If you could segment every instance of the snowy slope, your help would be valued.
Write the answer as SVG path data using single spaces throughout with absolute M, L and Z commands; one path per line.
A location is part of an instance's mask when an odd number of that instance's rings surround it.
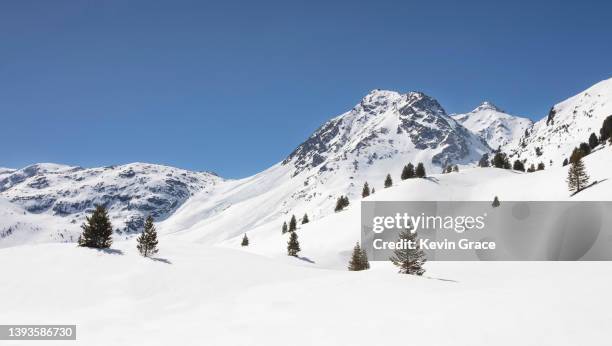
M 1 179 L 5 176 L 15 171 L 16 170 L 8 168 L 0 167 L 0 179 Z
M 13 206 L 4 205 L 0 210 L 7 211 L 14 207 L 24 210 L 27 214 L 14 224 L 10 224 L 8 219 L 2 221 L 2 226 L 7 229 L 12 226 L 14 231 L 11 235 L 0 239 L 0 247 L 32 239 L 52 241 L 63 241 L 76 238 L 81 224 L 87 214 L 91 212 L 96 204 L 106 205 L 115 229 L 121 233 L 138 231 L 147 215 L 152 215 L 158 220 L 164 219 L 196 192 L 209 193 L 224 180 L 209 173 L 198 173 L 165 166 L 139 163 L 108 167 L 87 169 L 55 164 L 44 163 L 29 166 L 0 175 L 0 198 L 12 202 Z M 46 223 L 36 224 L 42 234 L 30 237 L 26 227 L 19 227 L 17 223 L 28 223 L 28 220 L 46 220 Z M 49 216 L 44 218 L 35 216 Z
M 556 167 L 532 173 L 526 173 L 494 168 L 477 168 L 465 169 L 457 173 L 433 175 L 428 179 L 413 179 L 396 182 L 396 186 L 386 189 L 380 189 L 367 200 L 397 201 L 447 200 L 452 201 L 492 201 L 495 195 L 502 201 L 548 201 L 581 200 L 588 201 L 609 200 L 612 195 L 612 173 L 609 168 L 612 161 L 612 146 L 601 148 L 584 158 L 585 165 L 592 182 L 600 182 L 572 197 L 568 191 L 566 180 L 568 167 Z M 299 225 L 298 234 L 302 250 L 300 254 L 320 267 L 340 269 L 344 268 L 349 258 L 351 249 L 360 238 L 360 199 L 355 199 L 347 210 L 337 213 L 333 213 L 304 225 Z M 279 259 L 285 258 L 288 235 L 281 235 L 279 220 L 253 228 L 248 233 L 250 244 L 247 251 Z M 191 240 L 202 240 L 200 230 L 196 228 L 183 233 L 179 232 L 175 236 Z M 226 246 L 240 249 L 241 234 L 220 244 Z M 231 232 L 219 232 L 224 235 L 231 235 Z M 242 214 L 250 214 L 245 209 Z
M 447 346 L 585 345 L 598 346 L 609 345 L 609 326 L 612 321 L 612 300 L 608 299 L 612 278 L 612 267 L 606 262 L 449 262 L 426 263 L 428 277 L 398 275 L 388 263 L 373 263 L 373 270 L 361 272 L 319 270 L 281 263 L 243 252 L 174 241 L 163 236 L 160 240 L 161 251 L 158 260 L 145 259 L 137 255 L 134 241 L 118 241 L 111 252 L 100 252 L 67 244 L 28 245 L 0 250 L 0 263 L 19 263 L 3 267 L 0 282 L 1 311 L 0 324 L 41 324 L 56 323 L 77 324 L 77 341 L 44 341 L 45 345 L 129 346 L 140 345 L 245 345 L 390 345 L 402 343 Z M 3 341 L 3 345 L 25 345 L 25 341 Z
M 519 139 L 524 135 L 526 130 L 532 126 L 533 122 L 529 119 L 508 114 L 490 102 L 486 101 L 469 113 L 451 115 L 452 117 L 464 126 L 485 140 L 491 148 L 495 149 L 509 147 L 516 147 L 519 143 Z
M 429 172 L 438 172 L 447 164 L 470 165 L 491 149 L 482 140 L 452 119 L 436 100 L 420 92 L 410 92 L 406 94 L 382 90 L 374 90 L 367 95 L 351 110 L 327 122 L 294 151 L 282 162 L 254 176 L 241 180 L 227 182 L 217 189 L 214 195 L 196 195 L 178 209 L 174 215 L 160 224 L 160 231 L 168 233 L 172 232 L 189 233 L 195 241 L 213 243 L 237 236 L 263 225 L 279 226 L 293 214 L 300 218 L 307 212 L 312 220 L 330 214 L 339 195 L 346 195 L 353 200 L 361 196 L 361 189 L 365 181 L 377 189 L 381 189 L 385 177 L 389 172 L 398 181 L 403 166 L 409 162 L 416 164 L 421 161 Z
M 508 151 L 515 158 L 526 160 L 528 164 L 542 162 L 549 166 L 551 159 L 556 166 L 561 165 L 564 159 L 569 157 L 573 149 L 582 142 L 588 142 L 589 134 L 594 133 L 599 137 L 599 131 L 605 118 L 612 115 L 612 77 L 596 84 L 584 91 L 564 101 L 553 106 L 548 116 L 534 124 L 532 128 L 528 130 L 528 135 L 520 140 L 523 143 Z M 536 155 L 536 148 L 541 148 L 541 156 Z
M 61 218 L 55 217 L 51 215 L 29 213 L 23 208 L 0 197 L 0 248 L 28 243 L 51 242 L 72 242 L 78 240 L 78 225 L 67 223 Z

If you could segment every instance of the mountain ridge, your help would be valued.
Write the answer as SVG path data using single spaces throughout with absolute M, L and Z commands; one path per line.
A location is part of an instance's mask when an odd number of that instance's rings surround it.
M 135 162 L 123 165 L 89 168 L 49 163 L 40 163 L 13 170 L 0 171 L 0 198 L 15 206 L 9 213 L 14 223 L 0 224 L 0 231 L 10 229 L 13 237 L 15 222 L 23 235 L 30 231 L 41 241 L 73 241 L 85 216 L 95 204 L 107 205 L 118 236 L 127 236 L 139 230 L 145 215 L 153 214 L 162 232 L 187 234 L 196 241 L 214 243 L 226 241 L 253 229 L 276 226 L 292 214 L 300 216 L 307 212 L 311 219 L 323 218 L 332 213 L 337 197 L 345 194 L 352 201 L 360 199 L 362 186 L 367 181 L 372 189 L 380 190 L 387 173 L 397 180 L 404 164 L 422 162 L 429 174 L 436 174 L 449 165 L 459 165 L 461 169 L 472 166 L 486 153 L 490 153 L 496 143 L 465 122 L 467 118 L 480 114 L 482 119 L 524 119 L 506 113 L 489 101 L 484 101 L 470 113 L 449 115 L 435 98 L 421 92 L 402 93 L 375 88 L 364 96 L 354 107 L 324 123 L 280 162 L 252 176 L 240 179 L 224 179 L 208 172 L 194 172 L 169 166 Z M 527 130 L 493 122 L 483 124 L 493 128 L 510 129 L 502 149 L 514 157 L 525 157 L 523 144 L 528 149 L 536 135 L 528 132 L 537 127 L 532 124 Z M 582 101 L 588 90 L 564 101 L 573 100 L 570 106 L 554 106 L 555 115 L 538 121 L 539 126 L 556 126 L 568 117 L 564 109 L 575 106 L 577 96 Z M 606 110 L 611 101 L 587 113 L 594 119 L 589 128 L 601 125 L 601 109 Z M 35 225 L 41 222 L 54 224 L 48 236 Z M 598 95 L 600 101 L 608 95 L 605 87 Z M 587 139 L 574 136 L 572 146 Z M 549 147 L 544 153 L 554 152 L 557 148 Z

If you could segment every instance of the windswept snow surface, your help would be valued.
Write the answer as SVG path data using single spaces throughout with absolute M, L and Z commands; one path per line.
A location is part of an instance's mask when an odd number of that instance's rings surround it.
M 129 346 L 146 345 L 318 345 L 387 345 L 398 344 L 470 346 L 563 345 L 609 346 L 609 327 L 612 322 L 612 300 L 608 299 L 612 278 L 612 267 L 606 262 L 450 262 L 428 263 L 426 277 L 400 275 L 387 263 L 373 263 L 373 270 L 358 272 L 322 270 L 292 265 L 298 259 L 290 258 L 284 263 L 239 251 L 212 247 L 160 237 L 161 251 L 156 261 L 137 256 L 134 241 L 119 241 L 107 252 L 77 247 L 72 244 L 39 244 L 0 249 L 0 262 L 3 266 L 0 278 L 0 324 L 77 324 L 77 341 L 45 341 L 45 345 Z M 3 345 L 27 345 L 41 342 L 13 342 L 3 341 Z

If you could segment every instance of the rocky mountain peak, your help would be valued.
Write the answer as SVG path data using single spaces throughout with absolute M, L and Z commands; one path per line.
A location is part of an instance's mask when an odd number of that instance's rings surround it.
M 283 166 L 292 163 L 296 168 L 294 175 L 317 167 L 321 171 L 338 170 L 339 161 L 349 162 L 349 166 L 354 170 L 361 166 L 374 164 L 378 160 L 391 158 L 398 155 L 409 157 L 416 156 L 417 151 L 426 150 L 431 154 L 424 164 L 428 165 L 441 166 L 451 163 L 466 163 L 476 157 L 475 152 L 481 153 L 489 149 L 483 142 L 449 116 L 437 100 L 421 92 L 414 91 L 403 94 L 393 91 L 376 89 L 370 92 L 351 110 L 330 120 L 315 132 L 283 161 Z

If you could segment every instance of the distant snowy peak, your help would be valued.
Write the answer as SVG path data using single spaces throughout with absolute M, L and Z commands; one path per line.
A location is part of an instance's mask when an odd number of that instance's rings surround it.
M 442 166 L 453 163 L 466 164 L 473 161 L 475 157 L 489 150 L 486 144 L 468 131 L 447 114 L 437 100 L 421 92 L 410 92 L 403 94 L 393 91 L 376 89 L 370 92 L 351 110 L 330 120 L 317 130 L 284 161 L 283 165 L 293 164 L 296 169 L 295 174 L 314 168 L 324 171 L 332 169 L 342 161 L 347 161 L 354 167 L 361 165 L 372 165 L 378 160 L 390 159 L 395 157 L 409 159 L 417 156 L 427 166 Z
M 520 138 L 524 135 L 526 130 L 532 126 L 533 122 L 529 119 L 512 115 L 506 113 L 500 108 L 488 101 L 485 101 L 469 113 L 457 114 L 451 116 L 456 120 L 471 131 L 486 141 L 489 146 L 494 149 L 508 147 L 515 147 L 519 142 Z
M 128 232 L 135 232 L 141 227 L 146 216 L 151 215 L 157 220 L 162 220 L 169 216 L 185 201 L 195 193 L 203 191 L 210 191 L 224 179 L 207 173 L 192 172 L 167 166 L 143 163 L 136 163 L 96 168 L 86 168 L 44 163 L 32 165 L 0 175 L 0 197 L 12 202 L 30 213 L 62 217 L 66 223 L 80 224 L 88 213 L 98 204 L 106 206 L 116 229 Z
M 606 117 L 612 115 L 612 77 L 594 85 L 584 91 L 553 106 L 547 116 L 535 123 L 518 145 L 511 151 L 511 155 L 532 164 L 542 162 L 548 165 L 560 165 L 564 159 L 569 157 L 574 147 L 578 146 L 582 142 L 587 142 L 590 135 L 594 133 L 598 136 L 603 122 Z
M 474 109 L 471 113 L 476 113 L 484 111 L 493 111 L 505 114 L 504 110 L 503 110 L 495 105 L 489 101 L 483 101 L 479 106 Z

